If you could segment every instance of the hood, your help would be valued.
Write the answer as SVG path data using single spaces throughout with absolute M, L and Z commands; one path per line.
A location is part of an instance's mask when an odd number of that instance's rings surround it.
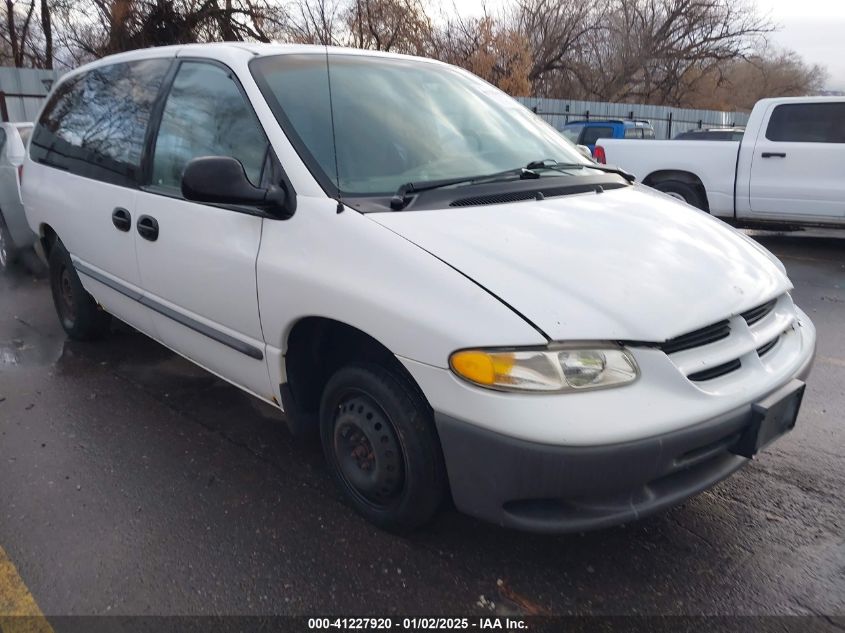
M 772 255 L 723 222 L 653 190 L 638 186 L 620 189 L 507 204 L 437 210 L 367 214 L 372 219 L 454 267 L 513 308 L 553 340 L 628 340 L 660 342 L 721 320 L 761 304 L 792 287 L 780 264 Z

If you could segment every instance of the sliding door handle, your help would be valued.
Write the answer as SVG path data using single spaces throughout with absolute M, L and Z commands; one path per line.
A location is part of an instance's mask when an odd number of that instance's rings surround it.
M 159 233 L 159 226 L 156 219 L 147 215 L 143 215 L 138 219 L 137 226 L 137 231 L 141 237 L 149 241 L 156 241 Z
M 121 232 L 128 232 L 131 227 L 131 215 L 125 208 L 118 207 L 113 210 L 112 218 L 113 225 Z
M 762 158 L 769 158 L 773 157 L 784 158 L 786 157 L 786 153 L 780 152 L 762 152 Z

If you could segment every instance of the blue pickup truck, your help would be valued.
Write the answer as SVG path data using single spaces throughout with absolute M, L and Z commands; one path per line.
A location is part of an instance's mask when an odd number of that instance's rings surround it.
M 654 129 L 648 121 L 644 120 L 602 119 L 604 120 L 593 119 L 587 120 L 572 121 L 566 124 L 561 131 L 573 143 L 587 146 L 594 155 L 596 141 L 603 138 L 654 139 Z

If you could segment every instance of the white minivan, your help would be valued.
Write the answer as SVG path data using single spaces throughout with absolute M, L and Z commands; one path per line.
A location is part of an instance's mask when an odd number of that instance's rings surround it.
M 294 432 L 319 432 L 331 472 L 353 507 L 386 529 L 409 529 L 429 521 L 449 496 L 463 512 L 505 526 L 541 532 L 584 530 L 632 520 L 681 501 L 721 481 L 794 425 L 815 350 L 815 326 L 793 303 L 784 267 L 766 250 L 720 221 L 632 181 L 627 173 L 594 163 L 523 106 L 464 70 L 420 58 L 333 48 L 230 43 L 159 48 L 108 57 L 69 73 L 55 87 L 36 124 L 22 177 L 27 216 L 49 258 L 52 292 L 62 325 L 72 339 L 102 337 L 112 315 L 251 394 L 283 409 Z

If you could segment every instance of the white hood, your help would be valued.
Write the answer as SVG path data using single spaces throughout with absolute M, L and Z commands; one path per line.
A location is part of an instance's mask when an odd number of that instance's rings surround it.
M 663 195 L 641 186 L 593 193 L 514 203 L 441 210 L 376 213 L 367 216 L 448 263 L 501 299 L 554 340 L 631 340 L 657 342 L 703 327 L 763 303 L 792 287 L 780 265 L 768 252 L 722 222 Z M 444 298 L 444 309 L 448 309 L 448 298 Z

